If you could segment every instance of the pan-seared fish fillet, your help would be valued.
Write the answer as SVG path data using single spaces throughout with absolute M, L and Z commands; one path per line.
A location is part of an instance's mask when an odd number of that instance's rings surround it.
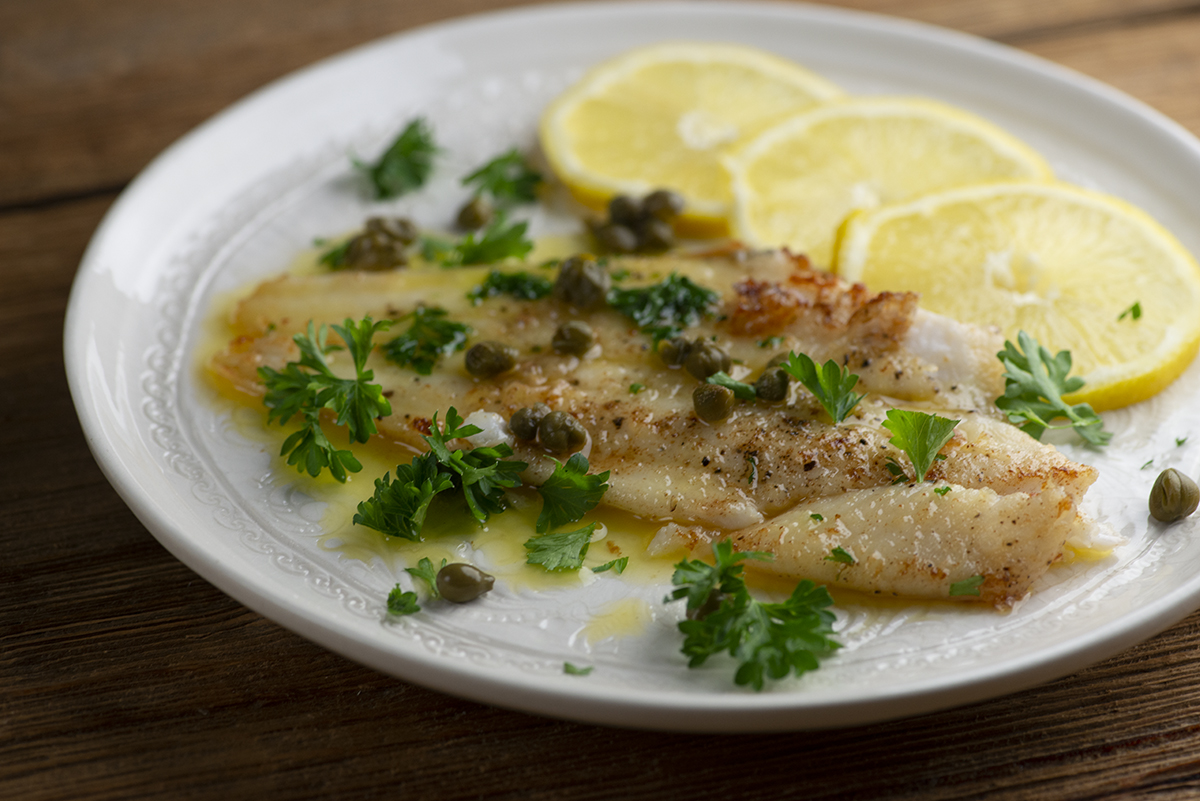
M 397 318 L 419 305 L 440 306 L 475 330 L 470 341 L 497 340 L 516 346 L 523 355 L 516 369 L 496 379 L 479 380 L 466 373 L 461 352 L 445 359 L 430 377 L 387 363 L 377 351 L 369 362 L 395 411 L 378 423 L 382 436 L 420 449 L 432 414 L 455 405 L 463 414 L 480 409 L 508 416 L 539 401 L 575 416 L 590 433 L 586 453 L 595 472 L 612 470 L 605 504 L 672 524 L 677 540 L 692 543 L 729 534 L 737 548 L 770 551 L 778 558 L 765 566 L 784 575 L 822 579 L 859 590 L 945 599 L 952 583 L 983 575 L 982 599 L 1003 604 L 1020 597 L 1061 551 L 1078 520 L 1077 505 L 1096 474 L 1005 423 L 992 403 L 1003 391 L 999 336 L 921 311 L 912 293 L 869 293 L 782 253 L 734 252 L 703 258 L 625 259 L 611 266 L 631 271 L 623 286 L 653 283 L 675 271 L 722 294 L 722 314 L 687 331 L 688 337 L 715 337 L 736 361 L 732 376 L 752 380 L 775 353 L 790 350 L 848 365 L 869 395 L 842 425 L 831 425 L 810 393 L 794 381 L 784 404 L 739 404 L 731 416 L 715 426 L 698 420 L 691 405 L 697 381 L 681 369 L 667 369 L 631 321 L 609 309 L 588 316 L 598 343 L 582 358 L 557 354 L 548 346 L 556 325 L 578 315 L 556 301 L 495 298 L 473 307 L 465 292 L 482 281 L 488 269 L 416 269 L 382 273 L 341 273 L 270 280 L 238 305 L 231 323 L 237 338 L 210 365 L 212 372 L 249 397 L 262 394 L 257 367 L 281 367 L 298 356 L 290 337 L 310 321 L 339 322 L 348 317 Z M 890 408 L 927 410 L 962 421 L 923 485 L 892 487 L 887 457 L 905 462 L 881 424 Z M 531 463 L 525 479 L 538 484 L 554 467 L 539 447 L 516 442 L 517 457 Z M 835 546 L 855 555 L 853 566 L 824 560 Z M 952 486 L 944 498 L 931 493 L 934 486 Z M 811 525 L 817 513 L 826 525 Z

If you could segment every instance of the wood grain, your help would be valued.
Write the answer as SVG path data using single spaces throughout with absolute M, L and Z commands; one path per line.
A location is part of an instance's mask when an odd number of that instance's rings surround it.
M 0 799 L 234 798 L 619 799 L 705 798 L 1000 799 L 1195 798 L 1200 790 L 1200 613 L 1126 653 L 1072 676 L 1019 694 L 919 718 L 831 732 L 728 737 L 625 731 L 546 719 L 463 701 L 397 681 L 335 656 L 243 608 L 191 573 L 143 529 L 94 464 L 74 415 L 62 368 L 61 329 L 70 283 L 86 243 L 120 187 L 165 146 L 198 122 L 262 83 L 317 58 L 387 33 L 505 3 L 465 0 L 440 2 L 215 0 L 200 4 L 171 0 L 7 0 L 0 10 L 0 412 Z M 851 0 L 853 8 L 899 14 L 1001 39 L 1115 84 L 1200 132 L 1200 13 L 1183 1 Z

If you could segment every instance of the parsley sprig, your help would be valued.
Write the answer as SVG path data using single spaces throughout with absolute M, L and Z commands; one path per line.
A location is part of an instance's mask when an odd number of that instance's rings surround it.
M 320 423 L 320 411 L 328 408 L 336 413 L 336 424 L 347 427 L 352 442 L 365 442 L 378 431 L 374 419 L 391 414 L 391 407 L 378 384 L 373 383 L 374 373 L 364 366 L 371 351 L 374 334 L 389 329 L 390 321 L 374 321 L 369 315 L 357 324 L 350 318 L 332 328 L 343 340 L 345 347 L 327 344 L 327 327 L 323 325 L 316 332 L 310 320 L 305 334 L 297 334 L 292 338 L 300 350 L 300 361 L 289 362 L 283 371 L 261 366 L 257 372 L 265 387 L 264 405 L 269 409 L 268 422 L 286 423 L 294 416 L 301 417 L 302 427 L 287 438 L 282 446 L 281 455 L 288 455 L 288 464 L 315 477 L 327 468 L 337 481 L 345 482 L 348 472 L 360 472 L 361 464 L 349 450 L 338 450 L 328 439 Z M 355 379 L 343 379 L 336 375 L 325 358 L 327 354 L 343 348 L 350 353 L 355 367 Z
M 521 300 L 535 300 L 547 297 L 553 292 L 553 282 L 545 277 L 524 271 L 512 272 L 504 272 L 497 270 L 491 270 L 483 283 L 472 288 L 467 294 L 473 305 L 478 305 L 487 299 L 506 294 Z
M 514 148 L 488 162 L 461 180 L 464 186 L 474 186 L 476 195 L 489 194 L 498 208 L 505 208 L 515 205 L 537 202 L 536 190 L 543 180 L 541 174 L 530 167 L 519 151 Z
M 1068 377 L 1072 364 L 1071 352 L 1064 350 L 1053 356 L 1028 333 L 1021 331 L 1018 336 L 1019 348 L 1006 340 L 1004 350 L 997 354 L 1005 368 L 1005 394 L 996 400 L 996 405 L 1008 414 L 1008 420 L 1038 440 L 1046 429 L 1074 428 L 1085 441 L 1096 447 L 1107 445 L 1113 434 L 1104 430 L 1102 420 L 1088 403 L 1068 405 L 1061 396 L 1081 389 L 1085 382 L 1079 377 Z M 1049 421 L 1060 417 L 1069 419 L 1069 425 L 1051 425 Z
M 378 199 L 387 199 L 399 196 L 423 186 L 432 171 L 434 158 L 439 151 L 434 139 L 432 130 L 424 118 L 418 117 L 409 122 L 400 134 L 374 164 L 354 163 L 368 175 Z
M 909 457 L 915 472 L 914 482 L 922 482 L 935 459 L 945 459 L 938 452 L 952 438 L 954 429 L 960 421 L 916 411 L 890 409 L 882 426 L 893 434 L 888 442 L 903 451 Z M 901 481 L 908 479 L 902 468 L 893 461 L 887 467 Z
M 583 453 L 574 453 L 564 465 L 555 461 L 555 468 L 551 475 L 538 489 L 544 503 L 536 524 L 536 531 L 540 534 L 581 519 L 587 512 L 596 507 L 609 487 L 607 483 L 611 471 L 588 475 L 589 463 Z
M 390 478 L 390 473 L 375 481 L 375 495 L 359 504 L 352 522 L 380 531 L 386 535 L 418 541 L 431 503 L 436 495 L 451 491 L 460 492 L 476 521 L 482 524 L 493 514 L 505 510 L 505 491 L 520 485 L 519 474 L 527 467 L 526 463 L 509 459 L 513 452 L 508 445 L 449 450 L 448 441 L 477 434 L 482 430 L 475 425 L 464 425 L 455 408 L 451 407 L 446 414 L 444 429 L 439 428 L 435 412 L 430 434 L 423 437 L 431 450 L 413 459 L 411 465 L 397 465 L 395 479 Z
M 714 654 L 728 651 L 738 662 L 734 683 L 762 690 L 765 678 L 780 679 L 793 673 L 798 676 L 818 667 L 817 655 L 827 653 L 841 646 L 832 638 L 834 615 L 827 609 L 833 602 L 827 591 L 808 580 L 801 581 L 787 600 L 780 603 L 764 603 L 752 598 L 745 586 L 740 562 L 746 559 L 768 559 L 770 555 L 756 552 L 734 554 L 728 541 L 714 544 L 715 565 L 710 565 L 698 560 L 679 562 L 672 578 L 675 589 L 665 602 L 686 598 L 688 618 L 677 625 L 685 637 L 682 651 L 689 659 L 689 667 L 698 667 Z
M 403 333 L 383 345 L 382 349 L 386 358 L 402 367 L 410 367 L 421 375 L 429 375 L 441 357 L 463 349 L 471 330 L 468 325 L 447 319 L 449 314 L 442 308 L 420 306 L 395 322 L 411 321 L 409 328 Z
M 651 336 L 655 342 L 679 335 L 683 329 L 698 324 L 701 319 L 714 311 L 720 296 L 714 291 L 696 284 L 686 277 L 673 272 L 669 277 L 656 284 L 628 289 L 614 288 L 609 291 L 607 298 L 612 307 L 635 322 L 644 333 Z
M 574 531 L 558 532 L 534 537 L 525 542 L 524 546 L 528 552 L 526 563 L 542 565 L 547 571 L 577 570 L 581 568 L 597 524 L 592 523 Z
M 859 379 L 858 375 L 850 373 L 848 369 L 831 360 L 827 361 L 820 369 L 810 357 L 803 353 L 790 352 L 788 360 L 780 365 L 784 371 L 804 385 L 816 398 L 836 424 L 844 420 L 865 395 L 854 393 L 853 390 Z
M 496 263 L 510 258 L 519 259 L 531 252 L 534 246 L 532 241 L 526 236 L 528 225 L 526 221 L 508 223 L 502 214 L 498 214 L 477 237 L 477 232 L 468 233 L 457 243 L 427 237 L 422 240 L 421 255 L 428 261 L 438 263 L 445 267 L 454 267 Z

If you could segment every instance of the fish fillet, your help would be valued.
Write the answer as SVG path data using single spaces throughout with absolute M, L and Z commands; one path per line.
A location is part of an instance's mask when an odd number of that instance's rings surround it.
M 258 366 L 281 367 L 298 356 L 290 337 L 312 321 L 337 323 L 348 317 L 398 318 L 420 304 L 441 307 L 474 329 L 470 341 L 497 340 L 516 346 L 522 354 L 517 368 L 497 379 L 479 380 L 466 373 L 461 352 L 445 358 L 430 377 L 390 364 L 376 351 L 368 362 L 393 405 L 394 414 L 379 421 L 380 436 L 420 449 L 433 412 L 487 410 L 509 418 L 517 409 L 540 402 L 575 416 L 590 433 L 585 450 L 594 472 L 612 470 L 605 504 L 666 523 L 676 542 L 694 543 L 728 535 L 738 549 L 771 551 L 777 558 L 766 567 L 787 576 L 821 579 L 854 589 L 922 598 L 947 598 L 950 584 L 983 575 L 980 599 L 1003 605 L 1021 597 L 1061 552 L 1079 522 L 1078 503 L 1096 476 L 1093 469 L 1073 462 L 1004 422 L 993 402 L 1003 391 L 999 335 L 922 311 L 913 293 L 873 292 L 820 271 L 785 253 L 732 251 L 704 257 L 617 260 L 610 268 L 629 271 L 624 286 L 652 283 L 675 271 L 721 293 L 721 314 L 687 331 L 689 337 L 715 337 L 734 359 L 733 378 L 752 380 L 777 351 L 805 352 L 819 363 L 832 358 L 858 374 L 867 397 L 841 425 L 830 424 L 813 397 L 795 381 L 782 404 L 739 404 L 728 419 L 712 426 L 697 419 L 691 406 L 696 380 L 682 370 L 665 368 L 647 337 L 612 309 L 588 316 L 597 342 L 583 358 L 556 354 L 548 347 L 553 330 L 574 313 L 552 299 L 529 301 L 495 298 L 474 307 L 465 294 L 487 274 L 487 268 L 284 276 L 265 283 L 237 306 L 230 321 L 235 338 L 209 365 L 214 376 L 248 397 L 261 396 Z M 886 461 L 905 459 L 881 424 L 892 407 L 933 412 L 962 421 L 923 484 L 893 487 Z M 539 484 L 554 466 L 538 447 L 517 442 L 517 457 L 530 463 L 525 480 Z M 835 546 L 856 555 L 853 566 L 825 560 Z M 335 370 L 348 370 L 348 359 L 330 356 Z M 931 494 L 935 485 L 952 488 L 943 497 Z M 817 514 L 828 525 L 809 525 Z

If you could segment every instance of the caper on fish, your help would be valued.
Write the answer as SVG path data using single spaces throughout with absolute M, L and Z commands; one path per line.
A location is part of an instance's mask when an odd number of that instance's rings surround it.
M 466 369 L 471 375 L 480 378 L 491 378 L 511 370 L 515 366 L 519 353 L 516 348 L 494 341 L 484 341 L 474 345 L 466 352 L 464 361 Z
M 642 211 L 647 216 L 665 222 L 669 222 L 681 214 L 685 205 L 683 197 L 677 193 L 669 190 L 659 189 L 646 196 L 642 202 Z
M 367 232 L 379 234 L 408 246 L 417 240 L 418 230 L 415 224 L 407 218 L 389 217 L 373 217 L 366 220 L 365 228 Z
M 461 207 L 457 215 L 456 222 L 458 227 L 463 230 L 476 230 L 482 228 L 492 220 L 494 213 L 493 205 L 481 196 L 475 196 Z
M 604 249 L 610 252 L 623 254 L 636 252 L 639 248 L 639 237 L 633 228 L 619 223 L 606 223 L 592 227 L 593 234 Z
M 573 320 L 564 322 L 558 326 L 552 338 L 552 348 L 559 353 L 581 356 L 591 348 L 595 340 L 595 336 L 591 327 L 585 321 Z
M 1168 468 L 1159 475 L 1152 488 L 1149 498 L 1149 512 L 1155 519 L 1165 523 L 1172 523 L 1183 519 L 1195 512 L 1200 502 L 1200 487 L 1188 476 L 1173 468 Z
M 583 447 L 587 439 L 586 429 L 575 418 L 564 412 L 554 411 L 546 415 L 541 421 L 538 428 L 538 438 L 542 446 L 551 452 L 560 453 L 567 453 L 576 451 Z
M 723 350 L 711 342 L 700 340 L 692 344 L 688 351 L 683 363 L 684 368 L 693 376 L 699 380 L 704 381 L 718 372 L 728 372 L 733 363 L 730 356 Z
M 757 398 L 770 402 L 778 402 L 787 399 L 790 377 L 781 367 L 769 367 L 759 376 L 754 385 Z
M 635 225 L 642 219 L 644 211 L 642 203 L 635 199 L 625 195 L 617 195 L 610 200 L 608 207 L 609 219 L 614 223 L 628 225 Z
M 367 271 L 379 271 L 392 269 L 407 264 L 407 258 L 404 243 L 378 232 L 367 231 L 354 236 L 347 245 L 343 265 L 352 269 Z
M 614 253 L 628 253 L 661 251 L 674 246 L 676 240 L 671 222 L 683 212 L 684 204 L 682 196 L 669 190 L 659 189 L 640 200 L 626 195 L 618 195 L 612 198 L 608 205 L 608 219 L 595 221 L 589 224 L 593 235 L 604 250 Z
M 650 251 L 665 250 L 675 245 L 674 230 L 668 222 L 652 218 L 643 222 L 638 228 L 638 238 L 639 250 Z
M 441 568 L 436 577 L 437 590 L 443 598 L 454 603 L 465 603 L 475 599 L 492 589 L 495 581 L 493 576 L 468 563 L 450 563 Z
M 766 366 L 768 369 L 779 366 L 789 361 L 791 354 L 790 352 L 783 352 L 775 355 L 769 360 Z
M 509 422 L 510 429 L 517 438 L 527 441 L 531 441 L 537 438 L 539 425 L 550 412 L 549 407 L 542 403 L 538 403 L 531 407 L 523 407 L 513 414 Z
M 676 337 L 660 341 L 657 346 L 657 351 L 664 364 L 671 367 L 677 367 L 683 364 L 692 346 L 692 342 L 683 337 Z
M 706 422 L 713 423 L 723 420 L 729 416 L 735 404 L 736 399 L 732 390 L 723 386 L 715 384 L 703 384 L 695 389 L 693 396 L 694 409 L 698 417 Z
M 580 310 L 591 310 L 599 307 L 606 303 L 607 294 L 611 286 L 611 279 L 605 268 L 599 264 L 588 254 L 569 257 L 561 263 L 558 277 L 553 288 L 553 296 L 558 300 Z

